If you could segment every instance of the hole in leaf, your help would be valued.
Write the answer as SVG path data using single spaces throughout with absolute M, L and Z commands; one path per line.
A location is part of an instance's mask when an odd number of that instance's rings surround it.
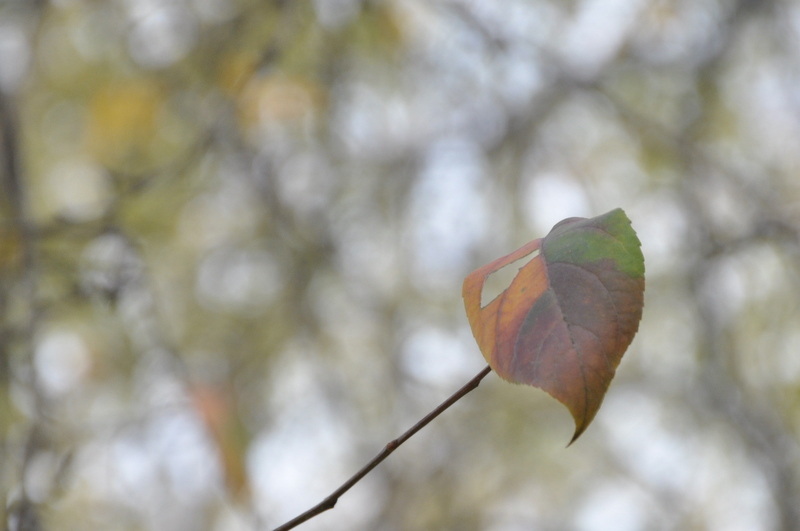
M 534 251 L 502 267 L 488 276 L 483 285 L 481 293 L 481 308 L 483 308 L 507 289 L 517 274 L 519 270 L 537 256 L 539 255 L 539 249 L 535 249 Z

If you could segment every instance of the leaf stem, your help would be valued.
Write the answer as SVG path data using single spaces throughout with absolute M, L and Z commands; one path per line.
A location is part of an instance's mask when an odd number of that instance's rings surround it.
M 491 368 L 487 366 L 473 378 L 441 404 L 399 437 L 387 443 L 381 452 L 377 454 L 374 458 L 331 494 L 315 506 L 286 523 L 274 529 L 274 531 L 287 531 L 334 507 L 339 498 L 386 458 L 408 439 L 468 393 L 477 388 L 483 378 L 491 372 Z

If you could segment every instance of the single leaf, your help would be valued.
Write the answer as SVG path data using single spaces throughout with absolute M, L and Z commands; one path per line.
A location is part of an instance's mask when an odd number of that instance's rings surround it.
M 637 332 L 643 308 L 644 278 L 644 260 L 638 238 L 623 210 L 616 209 L 595 218 L 570 218 L 557 223 L 545 238 L 532 241 L 517 250 L 474 271 L 464 281 L 463 296 L 469 323 L 482 353 L 491 367 L 501 378 L 514 383 L 523 383 L 543 389 L 566 406 L 572 414 L 576 428 L 570 445 L 582 434 L 595 416 L 624 353 Z M 480 296 L 486 279 L 501 268 L 527 256 L 532 257 L 519 270 L 507 289 L 483 307 Z

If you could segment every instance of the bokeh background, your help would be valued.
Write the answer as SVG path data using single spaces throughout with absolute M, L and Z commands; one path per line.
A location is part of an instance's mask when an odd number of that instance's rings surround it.
M 269 530 L 318 502 L 381 449 L 485 366 L 462 312 L 461 282 L 471 270 L 547 232 L 559 219 L 625 208 L 642 241 L 647 270 L 646 304 L 641 327 L 591 428 L 567 450 L 573 426 L 566 409 L 539 390 L 506 384 L 491 374 L 471 393 L 391 456 L 327 512 L 301 530 L 697 530 L 800 530 L 800 2 L 789 0 L 272 0 L 7 0 L 0 2 L 0 487 L 4 523 L 12 530 Z

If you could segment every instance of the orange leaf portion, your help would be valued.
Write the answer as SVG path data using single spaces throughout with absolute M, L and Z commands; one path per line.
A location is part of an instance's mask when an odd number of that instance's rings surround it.
M 193 387 L 191 391 L 192 402 L 197 412 L 204 423 L 212 441 L 216 446 L 228 489 L 233 498 L 245 502 L 250 497 L 250 490 L 245 458 L 247 451 L 247 435 L 241 420 L 234 405 L 231 389 L 210 384 L 198 384 Z
M 463 294 L 467 316 L 480 349 L 492 369 L 504 380 L 539 387 L 561 402 L 570 410 L 577 426 L 572 442 L 584 431 L 596 414 L 622 357 L 637 331 L 643 307 L 644 263 L 639 241 L 624 211 L 617 209 L 595 219 L 571 218 L 558 223 L 545 238 L 532 241 L 519 249 L 474 271 L 464 281 Z M 534 255 L 519 271 L 507 289 L 485 306 L 481 308 L 481 295 L 484 283 L 490 274 L 528 255 Z

